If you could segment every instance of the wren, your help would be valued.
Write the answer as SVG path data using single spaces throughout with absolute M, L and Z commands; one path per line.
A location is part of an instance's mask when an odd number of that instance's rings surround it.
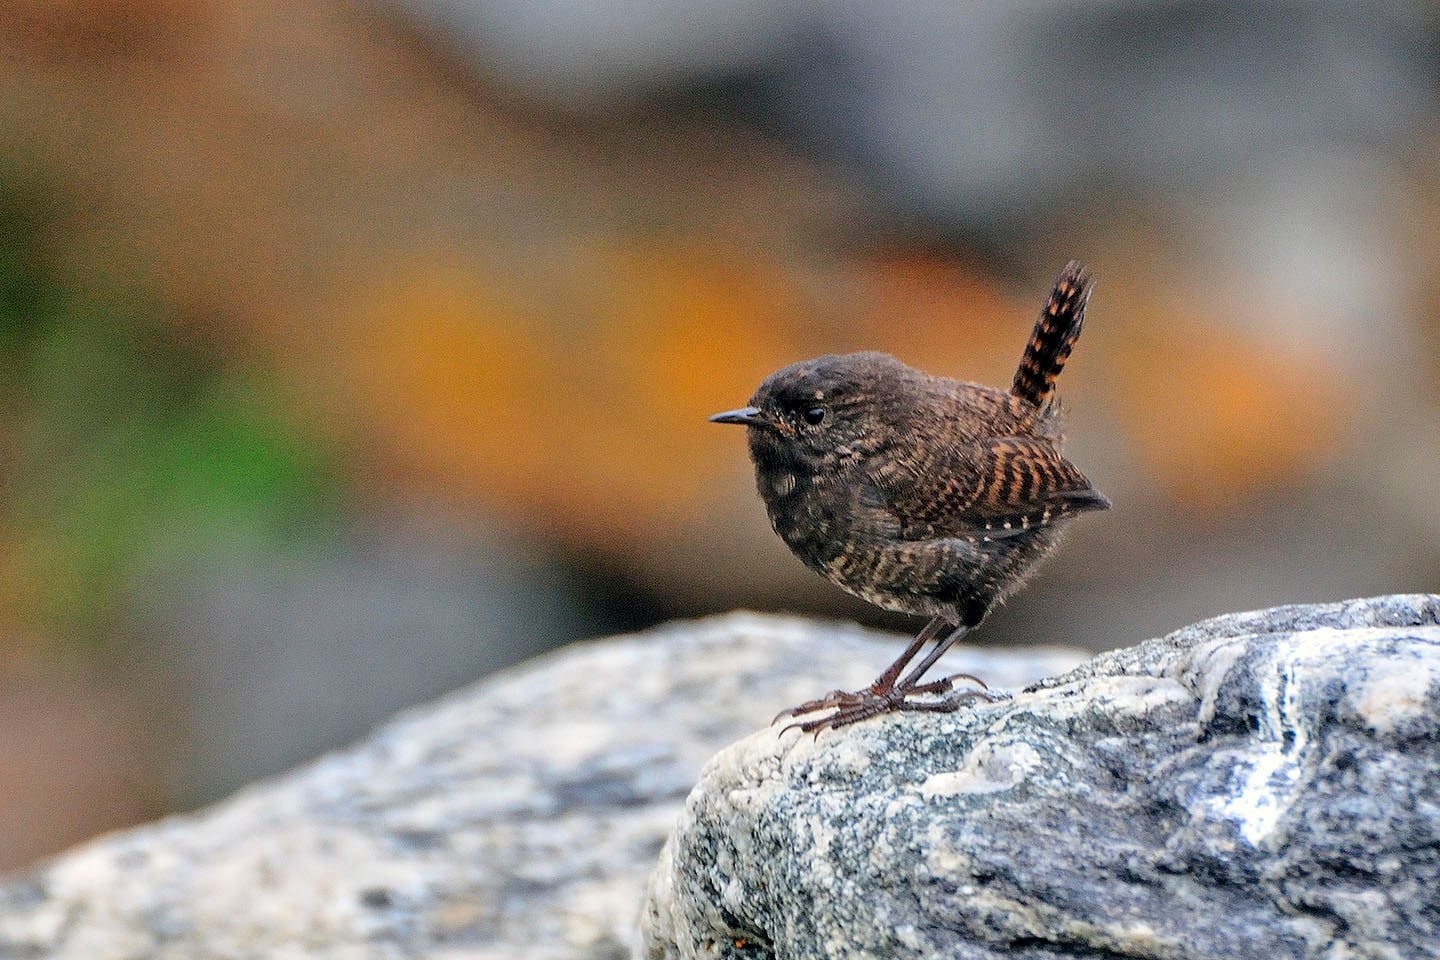
M 931 618 L 902 654 L 868 687 L 851 693 L 839 690 L 784 711 L 777 718 L 834 710 L 824 717 L 793 725 L 809 733 L 843 726 L 891 711 L 952 711 L 969 702 L 992 699 L 978 678 L 963 673 L 924 683 L 921 679 L 948 649 L 1019 588 L 1057 545 L 1062 528 L 1080 513 L 1109 509 L 1110 503 L 1061 452 L 1060 412 L 1054 386 L 1080 334 L 1090 293 L 1090 275 L 1077 261 L 1064 267 L 1047 299 L 1008 391 L 920 372 L 881 352 L 823 356 L 784 367 L 763 381 L 745 408 L 713 415 L 711 422 L 745 425 L 758 487 L 774 530 L 805 564 L 842 589 L 882 608 Z M 931 643 L 931 648 L 909 672 L 912 661 Z M 974 687 L 956 691 L 962 679 Z

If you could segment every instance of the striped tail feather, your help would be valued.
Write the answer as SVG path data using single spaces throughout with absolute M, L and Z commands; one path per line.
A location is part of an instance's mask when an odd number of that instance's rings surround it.
M 1041 313 L 1015 375 L 1011 393 L 1037 407 L 1043 407 L 1052 397 L 1056 380 L 1063 368 L 1083 327 L 1084 315 L 1091 288 L 1091 275 L 1079 262 L 1071 260 L 1061 271 Z

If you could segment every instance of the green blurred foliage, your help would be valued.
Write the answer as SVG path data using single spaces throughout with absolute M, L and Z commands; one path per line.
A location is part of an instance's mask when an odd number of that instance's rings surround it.
M 71 277 L 47 251 L 56 239 L 57 202 L 25 178 L 9 178 L 0 185 L 0 430 L 6 450 L 0 467 L 3 573 L 13 617 L 50 635 L 96 641 L 107 636 L 133 577 L 219 550 L 283 550 L 285 542 L 331 515 L 338 501 L 338 473 L 329 450 L 288 416 L 283 393 L 266 375 L 229 364 L 213 340 L 194 332 L 157 301 L 91 278 Z

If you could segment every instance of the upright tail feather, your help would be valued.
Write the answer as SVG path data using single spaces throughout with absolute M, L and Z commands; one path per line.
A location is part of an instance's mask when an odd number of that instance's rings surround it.
M 1062 270 L 1041 313 L 1015 375 L 1011 390 L 1012 394 L 1038 407 L 1043 406 L 1052 396 L 1056 379 L 1062 370 L 1082 329 L 1085 310 L 1090 294 L 1090 274 L 1079 262 L 1071 260 Z

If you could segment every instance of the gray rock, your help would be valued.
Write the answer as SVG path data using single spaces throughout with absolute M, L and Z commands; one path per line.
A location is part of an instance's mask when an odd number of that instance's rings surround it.
M 100 839 L 0 885 L 0 958 L 148 958 L 510 958 L 607 960 L 627 956 L 648 873 L 704 761 L 727 742 L 765 725 L 775 710 L 837 684 L 857 686 L 871 679 L 904 641 L 848 627 L 749 615 L 734 615 L 571 648 L 512 670 L 396 719 L 363 742 L 283 777 L 254 786 L 209 809 Z M 946 660 L 1004 684 L 1024 684 L 1081 662 L 1077 651 L 963 652 Z
M 1010 957 L 1300 958 L 1414 957 L 1440 954 L 1440 596 L 1394 596 L 1221 617 L 1091 662 L 1006 700 L 951 715 L 900 714 L 812 737 L 760 731 L 711 760 L 656 868 L 642 923 L 646 958 L 977 958 Z

